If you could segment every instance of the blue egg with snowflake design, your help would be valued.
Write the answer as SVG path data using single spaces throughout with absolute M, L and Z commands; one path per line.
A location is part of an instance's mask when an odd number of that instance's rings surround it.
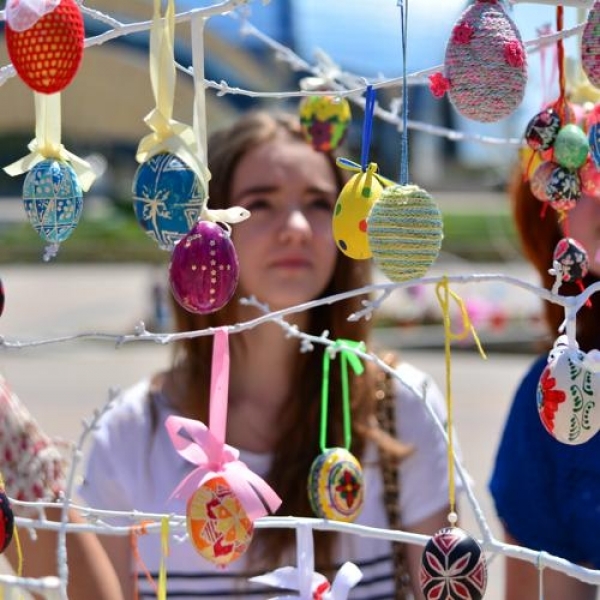
M 482 600 L 487 586 L 487 569 L 485 557 L 479 544 L 463 530 L 457 527 L 446 527 L 436 532 L 427 543 L 422 553 L 419 577 L 421 590 L 427 600 Z
M 171 153 L 162 152 L 152 156 L 149 160 L 139 165 L 134 177 L 132 188 L 134 212 L 138 221 L 149 236 L 153 238 L 163 250 L 172 251 L 177 242 L 186 235 L 199 218 L 205 199 L 205 187 L 193 170 L 179 157 Z
M 23 203 L 28 219 L 38 234 L 45 240 L 54 244 L 58 244 L 66 240 L 73 232 L 80 219 L 83 208 L 83 193 L 76 173 L 68 162 L 52 159 L 44 159 L 32 167 L 25 177 L 23 188 Z

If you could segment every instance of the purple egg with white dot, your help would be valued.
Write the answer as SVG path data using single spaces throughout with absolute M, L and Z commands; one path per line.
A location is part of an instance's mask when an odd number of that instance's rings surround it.
M 187 234 L 176 245 L 173 251 L 169 268 L 169 278 L 172 293 L 178 303 L 189 312 L 203 314 L 215 312 L 223 307 L 232 297 L 236 289 L 239 276 L 239 265 L 237 255 L 228 231 L 216 223 L 208 221 L 198 221 Z

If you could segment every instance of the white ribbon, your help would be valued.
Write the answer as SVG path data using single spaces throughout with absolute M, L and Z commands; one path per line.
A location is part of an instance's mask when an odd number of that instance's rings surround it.
M 9 0 L 6 5 L 5 14 L 6 22 L 13 31 L 20 32 L 27 30 L 34 26 L 37 21 L 47 14 L 51 12 L 60 4 L 61 0 Z

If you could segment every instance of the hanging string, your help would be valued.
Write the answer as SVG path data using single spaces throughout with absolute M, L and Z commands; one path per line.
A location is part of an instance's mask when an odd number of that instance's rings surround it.
M 161 520 L 161 551 L 159 571 L 157 594 L 157 600 L 167 600 L 167 586 L 166 558 L 169 554 L 169 521 L 167 517 L 163 517 Z
M 342 407 L 343 414 L 344 448 L 349 451 L 351 443 L 351 431 L 350 408 L 347 366 L 349 362 L 356 375 L 361 375 L 364 370 L 362 363 L 352 349 L 366 350 L 364 343 L 350 340 L 338 339 L 330 349 L 325 349 L 323 356 L 323 364 L 321 404 L 320 439 L 320 447 L 322 452 L 326 452 L 327 446 L 328 409 L 329 391 L 329 381 L 331 354 L 330 350 L 339 351 L 341 358 Z
M 402 122 L 401 145 L 400 184 L 404 185 L 408 184 L 408 94 L 407 71 L 407 34 L 408 0 L 398 0 L 398 5 L 400 9 L 401 21 L 402 65 Z
M 559 89 L 559 97 L 556 105 L 557 111 L 562 123 L 566 123 L 566 79 L 565 60 L 564 43 L 562 37 L 559 37 L 556 44 L 557 54 Z M 564 6 L 558 5 L 556 11 L 556 27 L 557 33 L 562 33 L 564 26 Z
M 368 165 L 370 150 L 371 138 L 373 126 L 373 118 L 376 92 L 372 85 L 368 85 L 366 89 L 365 98 L 365 112 L 363 124 L 363 130 L 361 156 L 361 168 L 362 172 L 366 172 Z
M 455 466 L 453 434 L 453 404 L 451 384 L 451 340 L 463 340 L 471 333 L 482 358 L 487 358 L 482 348 L 477 334 L 471 322 L 464 302 L 458 295 L 449 289 L 448 279 L 445 275 L 442 280 L 436 287 L 436 294 L 442 311 L 444 330 L 445 364 L 446 393 L 447 411 L 448 463 L 449 489 L 449 499 L 450 511 L 448 518 L 452 526 L 456 525 L 457 518 L 456 511 Z M 454 334 L 451 329 L 450 314 L 450 298 L 457 302 L 461 313 L 462 321 L 462 331 Z
M 141 521 L 140 523 L 133 525 L 130 529 L 130 547 L 136 564 L 140 567 L 149 583 L 155 592 L 156 594 L 158 590 L 156 583 L 143 560 L 139 552 L 137 537 L 148 533 L 146 527 L 147 525 L 152 523 L 152 521 Z M 138 578 L 137 573 L 134 573 L 133 582 L 134 589 L 133 592 L 133 596 L 134 600 L 139 600 L 139 595 Z

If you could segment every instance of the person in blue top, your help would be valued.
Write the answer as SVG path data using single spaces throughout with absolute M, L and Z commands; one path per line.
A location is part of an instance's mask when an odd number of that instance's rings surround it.
M 498 449 L 490 484 L 490 490 L 508 542 L 547 552 L 584 566 L 600 570 L 600 434 L 583 444 L 571 446 L 556 440 L 544 427 L 538 413 L 536 394 L 538 383 L 548 357 L 549 346 L 533 363 L 517 389 Z M 558 241 L 566 235 L 577 240 L 586 248 L 589 258 L 589 272 L 580 283 L 586 287 L 600 278 L 600 264 L 597 260 L 600 248 L 600 197 L 584 194 L 562 222 L 557 212 L 544 206 L 532 193 L 528 182 L 520 171 L 515 174 L 510 190 L 516 227 L 525 255 L 539 273 L 542 286 L 550 290 L 556 278 L 547 271 L 552 267 L 553 253 Z M 506 600 L 539 599 L 539 574 L 535 566 L 522 560 L 506 559 Z M 543 573 L 544 600 L 591 600 L 596 598 L 596 587 L 546 567 Z M 600 299 L 596 293 L 589 304 L 577 314 L 577 341 L 582 351 L 600 348 Z M 559 336 L 559 328 L 564 319 L 564 308 L 546 301 L 544 308 L 550 344 Z M 581 289 L 577 282 L 561 284 L 560 293 L 566 295 L 579 293 Z

